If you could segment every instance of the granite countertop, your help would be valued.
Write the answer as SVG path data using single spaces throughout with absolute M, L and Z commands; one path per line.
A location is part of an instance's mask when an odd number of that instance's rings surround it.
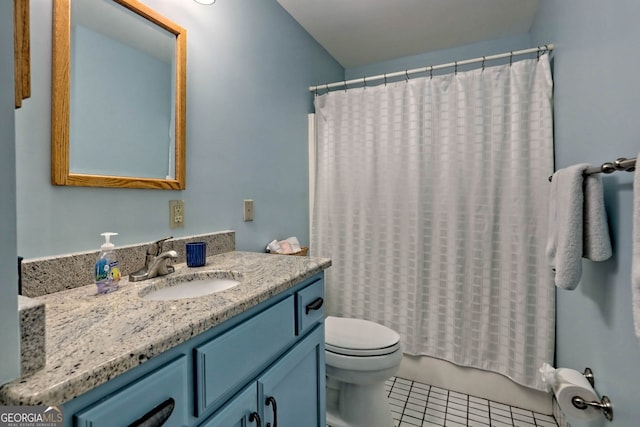
M 205 267 L 189 268 L 184 264 L 175 264 L 177 274 L 183 271 L 230 270 L 240 274 L 240 285 L 219 293 L 198 298 L 170 301 L 145 301 L 139 297 L 140 291 L 152 285 L 156 279 L 133 283 L 123 277 L 119 291 L 98 296 L 94 284 L 37 297 L 46 305 L 46 365 L 42 370 L 4 385 L 0 389 L 0 403 L 7 405 L 61 405 L 109 380 L 235 316 L 329 267 L 332 261 L 325 258 L 274 255 L 245 252 L 229 252 L 209 257 Z

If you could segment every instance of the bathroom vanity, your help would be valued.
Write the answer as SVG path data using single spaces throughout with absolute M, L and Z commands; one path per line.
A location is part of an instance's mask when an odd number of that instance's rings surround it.
M 321 258 L 293 257 L 241 252 L 228 252 L 208 258 L 207 265 L 191 271 L 232 271 L 240 282 L 238 286 L 212 295 L 168 301 L 145 301 L 140 296 L 156 285 L 154 280 L 122 284 L 120 290 L 106 295 L 96 295 L 95 286 L 87 286 L 43 296 L 46 305 L 47 363 L 43 370 L 0 387 L 0 403 L 7 405 L 33 405 L 62 406 L 65 426 L 163 425 L 172 426 L 308 426 L 325 426 L 324 295 L 323 270 L 330 265 L 330 260 Z M 188 268 L 183 264 L 176 264 L 176 274 Z

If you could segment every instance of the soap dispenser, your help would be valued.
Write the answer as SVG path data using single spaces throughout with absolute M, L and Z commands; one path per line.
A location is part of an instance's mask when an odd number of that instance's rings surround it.
M 115 246 L 110 241 L 111 236 L 117 235 L 118 233 L 109 232 L 102 233 L 100 235 L 105 237 L 105 241 L 101 246 L 101 251 L 98 259 L 95 265 L 95 280 L 98 290 L 98 294 L 103 294 L 112 292 L 118 289 L 121 276 L 116 255 L 114 250 Z

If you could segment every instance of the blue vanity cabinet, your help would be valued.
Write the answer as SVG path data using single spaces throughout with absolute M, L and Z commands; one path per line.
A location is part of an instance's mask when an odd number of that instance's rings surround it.
M 325 427 L 325 388 L 323 272 L 312 277 L 174 348 L 161 354 L 64 405 L 64 426 L 148 426 L 183 427 Z M 157 422 L 166 419 L 163 425 Z

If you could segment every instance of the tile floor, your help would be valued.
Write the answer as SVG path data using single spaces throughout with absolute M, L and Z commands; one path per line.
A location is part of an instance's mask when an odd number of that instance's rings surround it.
M 397 377 L 393 377 L 386 382 L 386 387 L 394 421 L 395 427 L 436 427 L 464 427 L 557 427 L 558 425 L 553 417 L 491 401 Z

